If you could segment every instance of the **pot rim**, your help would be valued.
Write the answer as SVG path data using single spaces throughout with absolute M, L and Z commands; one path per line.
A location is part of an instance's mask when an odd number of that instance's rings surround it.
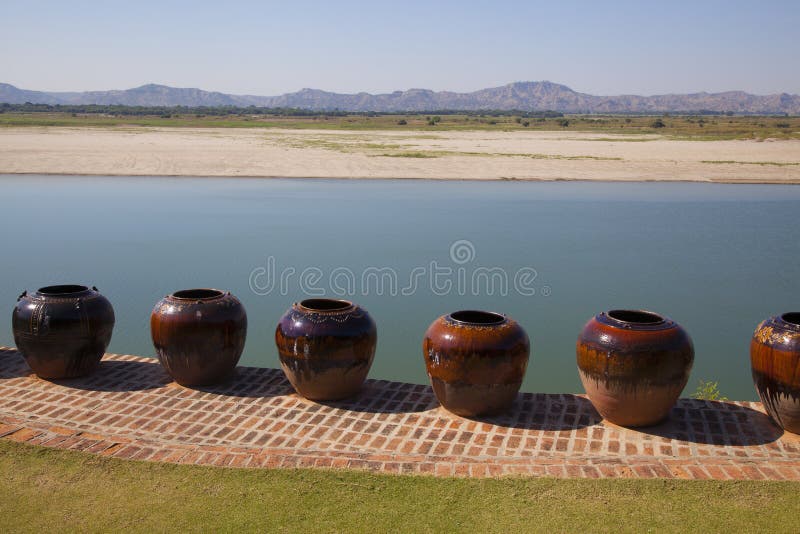
M 356 306 L 353 302 L 343 299 L 321 298 L 310 298 L 294 303 L 294 307 L 305 312 L 327 314 L 341 313 L 352 310 Z
M 777 316 L 777 319 L 788 327 L 796 330 L 800 330 L 800 312 L 787 312 L 781 314 Z
M 166 297 L 169 299 L 183 302 L 194 301 L 208 301 L 221 298 L 230 293 L 230 292 L 225 291 L 212 288 L 193 288 L 175 291 Z
M 482 327 L 487 327 L 498 326 L 506 323 L 509 319 L 507 315 L 498 312 L 468 309 L 448 313 L 445 317 L 447 320 L 457 324 Z M 478 320 L 481 318 L 485 318 L 485 320 Z
M 612 309 L 600 313 L 595 317 L 599 321 L 609 325 L 627 329 L 641 330 L 654 329 L 658 329 L 671 326 L 675 323 L 665 316 L 649 310 L 639 309 Z
M 55 285 L 45 286 L 37 289 L 36 294 L 43 297 L 72 297 L 92 291 L 90 287 L 80 284 L 57 284 Z

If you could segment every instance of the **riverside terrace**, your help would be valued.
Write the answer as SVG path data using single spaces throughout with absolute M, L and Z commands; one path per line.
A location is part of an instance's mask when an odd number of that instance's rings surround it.
M 88 377 L 50 382 L 35 377 L 15 348 L 0 348 L 0 435 L 5 439 L 128 459 L 239 467 L 311 467 L 368 469 L 381 472 L 483 477 L 510 474 L 564 477 L 601 477 L 800 480 L 800 437 L 781 431 L 767 418 L 760 403 L 680 400 L 665 423 L 635 431 L 603 422 L 588 401 L 581 395 L 520 394 L 508 415 L 467 420 L 441 409 L 427 386 L 368 379 L 364 392 L 353 400 L 319 404 L 296 396 L 280 370 L 240 367 L 234 380 L 209 388 L 189 389 L 174 384 L 156 360 L 135 356 L 107 354 L 96 373 Z

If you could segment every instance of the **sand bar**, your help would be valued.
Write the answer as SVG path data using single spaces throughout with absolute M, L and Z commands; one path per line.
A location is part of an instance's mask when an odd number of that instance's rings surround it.
M 370 131 L 207 128 L 153 128 L 132 126 L 109 128 L 29 127 L 0 128 L 0 174 L 50 174 L 160 176 L 233 176 L 311 178 L 378 178 L 642 181 L 705 181 L 741 183 L 800 183 L 800 140 L 746 140 L 700 141 L 675 140 L 653 135 L 620 135 L 597 133 L 525 131 L 494 132 L 482 131 Z

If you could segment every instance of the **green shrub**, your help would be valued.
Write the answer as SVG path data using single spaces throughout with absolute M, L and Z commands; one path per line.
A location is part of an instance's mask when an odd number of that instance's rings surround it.
M 700 380 L 697 388 L 691 397 L 699 400 L 722 401 L 726 401 L 729 399 L 721 395 L 718 386 L 718 382 Z

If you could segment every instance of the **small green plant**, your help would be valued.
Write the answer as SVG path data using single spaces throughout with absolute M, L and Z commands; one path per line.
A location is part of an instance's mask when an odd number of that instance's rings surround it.
M 664 128 L 666 125 L 660 118 L 658 119 L 657 119 L 651 123 L 651 127 L 656 128 Z
M 715 401 L 726 401 L 729 399 L 721 395 L 718 386 L 718 382 L 714 381 L 706 381 L 701 379 L 697 388 L 692 395 L 692 399 Z
M 402 119 L 398 121 L 397 124 L 402 126 L 403 125 L 407 125 L 407 121 L 404 119 Z
M 565 119 L 562 119 L 558 121 L 558 124 L 562 127 L 567 128 L 565 127 L 569 127 L 570 121 Z
M 521 123 L 523 127 L 529 127 L 531 121 L 525 120 Z

